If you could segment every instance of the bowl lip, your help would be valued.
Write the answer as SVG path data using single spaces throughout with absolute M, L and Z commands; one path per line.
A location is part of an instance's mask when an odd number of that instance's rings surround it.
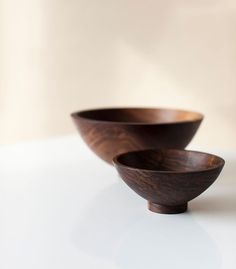
M 141 107 L 143 106 L 137 107 L 128 106 L 126 107 L 112 107 L 98 108 L 88 109 L 76 111 L 70 114 L 70 116 L 74 119 L 78 119 L 93 123 L 113 124 L 122 125 L 169 125 L 178 124 L 189 123 L 200 122 L 204 119 L 204 115 L 202 113 L 190 110 L 180 109 L 176 108 L 158 107 Z M 146 121 L 135 122 L 129 121 L 131 122 L 117 121 L 100 120 L 89 118 L 83 116 L 83 113 L 90 112 L 102 111 L 117 110 L 130 110 L 154 110 L 171 111 L 184 112 L 188 113 L 192 113 L 196 115 L 196 119 L 184 120 L 177 121 L 163 122 L 144 122 Z
M 179 149 L 160 149 L 150 148 L 152 149 L 147 149 L 141 150 L 131 151 L 120 154 L 114 157 L 112 161 L 114 166 L 117 167 L 121 167 L 129 170 L 138 171 L 148 172 L 152 173 L 169 174 L 190 174 L 194 173 L 205 172 L 217 169 L 224 166 L 225 164 L 225 160 L 219 156 L 214 154 L 204 152 L 200 151 Z M 130 166 L 126 165 L 122 163 L 118 160 L 122 155 L 125 155 L 130 153 L 152 151 L 154 150 L 155 151 L 167 151 L 186 152 L 190 152 L 196 154 L 202 154 L 210 156 L 215 157 L 218 159 L 219 159 L 220 163 L 217 165 L 216 166 L 204 169 L 193 170 L 189 171 L 169 171 L 150 169 L 137 168 Z

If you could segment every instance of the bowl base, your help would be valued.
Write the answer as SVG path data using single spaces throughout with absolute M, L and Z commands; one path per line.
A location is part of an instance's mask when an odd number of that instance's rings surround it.
M 148 209 L 153 212 L 163 214 L 176 214 L 185 212 L 187 209 L 187 203 L 181 205 L 171 206 L 166 206 L 153 203 L 149 201 L 148 202 Z

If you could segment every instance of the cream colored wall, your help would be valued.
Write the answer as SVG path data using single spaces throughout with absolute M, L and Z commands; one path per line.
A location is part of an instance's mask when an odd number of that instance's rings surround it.
M 1 9 L 0 34 L 1 40 L 0 55 L 2 59 L 0 63 L 1 72 L 0 103 L 0 143 L 8 143 L 70 133 L 76 131 L 69 117 L 70 112 L 85 108 L 107 106 L 125 106 L 131 105 L 175 107 L 201 111 L 207 116 L 194 142 L 201 147 L 236 148 L 235 136 L 236 124 L 236 2 L 232 0 L 168 0 L 164 1 L 156 0 L 116 0 L 73 0 L 67 1 L 57 0 L 0 0 L 2 5 Z

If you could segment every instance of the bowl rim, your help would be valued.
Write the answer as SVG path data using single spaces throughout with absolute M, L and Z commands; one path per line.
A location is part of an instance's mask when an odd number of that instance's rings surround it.
M 225 164 L 225 160 L 219 156 L 217 155 L 205 152 L 193 150 L 175 149 L 160 149 L 150 148 L 152 149 L 148 149 L 131 151 L 119 154 L 113 158 L 112 162 L 115 167 L 122 167 L 129 170 L 138 171 L 150 172 L 164 174 L 190 174 L 194 173 L 205 172 L 217 169 L 217 168 L 222 167 L 222 169 Z M 190 152 L 196 154 L 202 154 L 210 156 L 215 157 L 218 159 L 219 159 L 220 163 L 217 165 L 216 166 L 204 169 L 193 170 L 189 171 L 168 171 L 152 169 L 137 168 L 130 166 L 126 165 L 122 163 L 118 160 L 122 155 L 126 155 L 126 154 L 138 152 L 153 151 L 167 151 L 186 152 Z
M 74 119 L 78 119 L 94 123 L 112 124 L 127 125 L 169 125 L 178 124 L 189 123 L 200 122 L 204 119 L 204 115 L 202 113 L 195 111 L 184 109 L 173 108 L 161 107 L 141 107 L 143 106 L 137 107 L 128 106 L 126 107 L 112 107 L 98 108 L 88 109 L 76 111 L 70 114 L 70 116 Z M 104 111 L 108 111 L 111 110 L 153 110 L 172 111 L 183 112 L 195 114 L 196 118 L 187 120 L 174 121 L 164 122 L 144 122 L 146 121 L 135 122 L 129 121 L 131 122 L 117 121 L 99 120 L 83 116 L 83 114 L 89 112 Z

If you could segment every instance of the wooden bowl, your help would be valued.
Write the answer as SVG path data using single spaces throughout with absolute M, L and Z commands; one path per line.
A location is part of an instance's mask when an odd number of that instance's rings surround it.
M 202 114 L 195 112 L 171 109 L 134 108 L 112 108 L 108 109 L 102 109 L 88 110 L 72 113 L 71 115 L 82 137 L 88 146 L 102 159 L 111 164 L 114 156 L 126 152 L 151 148 L 169 148 L 184 149 L 192 139 L 198 128 L 203 118 Z
M 214 155 L 200 152 L 183 150 L 174 150 L 169 149 L 165 150 L 148 150 L 125 153 L 117 156 L 113 159 L 114 164 L 120 175 L 127 185 L 138 194 L 148 201 L 149 208 L 152 212 L 170 214 L 177 213 L 181 213 L 187 210 L 187 202 L 195 198 L 207 189 L 216 179 L 220 173 L 225 163 L 223 159 Z

